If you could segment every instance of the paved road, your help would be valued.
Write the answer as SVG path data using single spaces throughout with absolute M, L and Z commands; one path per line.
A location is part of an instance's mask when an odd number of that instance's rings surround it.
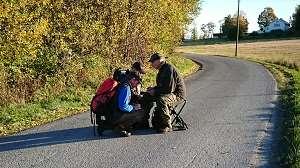
M 271 118 L 275 112 L 276 88 L 276 83 L 267 70 L 260 65 L 246 61 L 219 57 L 209 57 L 190 55 L 188 56 L 203 63 L 204 67 L 202 71 L 195 74 L 187 80 L 188 95 L 189 102 L 183 116 L 190 126 L 189 131 L 173 132 L 165 135 L 157 134 L 150 130 L 137 132 L 134 136 L 127 138 L 119 138 L 109 132 L 103 138 L 97 138 L 93 136 L 88 113 L 82 114 L 23 132 L 12 137 L 0 138 L 0 164 L 2 168 L 25 168 L 29 167 L 56 168 L 68 167 L 77 168 L 91 167 L 95 168 L 106 167 L 147 167 L 159 168 L 168 167 L 172 168 L 183 167 L 224 167 L 228 168 L 237 167 L 268 167 L 268 158 L 270 137 L 268 133 L 272 126 Z

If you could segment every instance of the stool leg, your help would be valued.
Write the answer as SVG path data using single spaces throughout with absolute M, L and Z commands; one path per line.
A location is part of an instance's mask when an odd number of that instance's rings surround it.
M 180 115 L 182 111 L 185 106 L 187 101 L 185 100 L 183 104 L 178 112 L 178 114 L 175 110 L 174 108 L 171 112 L 171 114 L 174 114 L 175 116 L 173 120 L 172 121 L 172 126 L 175 122 L 175 124 L 178 124 L 181 129 L 184 130 L 188 129 L 188 127 L 184 120 L 183 119 Z
M 175 110 L 173 110 L 172 109 L 171 114 L 175 114 L 175 116 L 172 121 L 171 124 L 173 125 L 177 118 L 177 114 Z
M 188 127 L 185 121 L 181 118 L 182 126 L 186 129 L 188 129 Z

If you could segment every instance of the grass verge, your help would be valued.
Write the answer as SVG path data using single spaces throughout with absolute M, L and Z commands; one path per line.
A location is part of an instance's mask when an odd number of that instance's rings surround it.
M 285 103 L 284 109 L 285 109 L 287 113 L 287 117 L 285 121 L 285 129 L 286 127 L 285 136 L 286 142 L 288 146 L 287 154 L 283 156 L 283 163 L 289 167 L 295 168 L 299 168 L 300 166 L 300 71 L 291 70 L 288 72 L 288 76 L 289 80 L 286 87 L 282 90 L 283 94 L 280 99 Z
M 82 90 L 78 89 L 71 89 L 57 97 L 48 99 L 43 101 L 33 102 L 25 104 L 12 104 L 8 106 L 4 107 L 0 107 L 0 136 L 4 136 L 12 134 L 30 128 L 47 123 L 73 115 L 84 112 L 89 108 L 89 104 L 92 97 L 96 88 L 91 89 Z M 168 58 L 168 61 L 177 67 L 180 72 L 184 77 L 198 70 L 198 65 L 192 61 L 181 56 L 176 53 Z M 145 77 L 144 83 L 144 87 L 154 84 L 155 80 L 155 71 L 149 69 L 149 73 Z

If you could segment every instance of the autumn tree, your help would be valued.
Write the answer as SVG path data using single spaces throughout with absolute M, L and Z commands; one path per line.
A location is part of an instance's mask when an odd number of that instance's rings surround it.
M 56 0 L 11 0 L 9 1 L 1 1 L 0 8 L 0 103 L 13 102 L 24 102 L 36 99 L 35 94 L 39 93 L 41 99 L 57 95 L 71 88 L 88 88 L 97 86 L 100 80 L 104 77 L 115 67 L 127 65 L 138 59 L 144 61 L 149 54 L 155 51 L 165 54 L 172 53 L 175 47 L 180 44 L 182 33 L 191 22 L 194 16 L 198 13 L 200 0 L 191 0 L 187 1 L 177 0 Z
M 260 14 L 258 18 L 258 22 L 256 23 L 258 23 L 261 30 L 262 30 L 271 23 L 277 19 L 277 17 L 273 9 L 274 8 L 268 7 L 264 8 L 264 11 Z
M 228 16 L 224 18 L 224 22 L 222 26 L 222 31 L 225 36 L 231 40 L 234 40 L 236 38 L 237 32 L 237 17 L 236 15 L 232 17 L 233 16 L 229 15 Z M 243 37 L 248 31 L 248 27 L 249 23 L 246 17 L 247 16 L 240 16 L 239 19 L 239 37 Z
M 300 33 L 300 5 L 298 5 L 295 10 L 295 13 L 293 14 L 292 21 L 292 26 L 293 30 Z

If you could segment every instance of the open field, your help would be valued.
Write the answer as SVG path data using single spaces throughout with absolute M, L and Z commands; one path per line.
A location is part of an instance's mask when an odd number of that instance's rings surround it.
M 239 46 L 239 57 L 246 58 L 257 59 L 265 61 L 276 62 L 287 62 L 291 64 L 296 63 L 300 67 L 300 40 L 281 40 L 279 41 L 258 42 L 252 43 L 241 43 Z M 199 53 L 205 55 L 217 55 L 230 56 L 234 56 L 235 50 L 235 44 L 217 44 L 213 45 L 206 45 L 188 46 L 184 46 L 177 49 L 178 52 L 190 52 Z
M 239 42 L 240 43 L 247 43 L 264 42 L 276 41 L 289 40 L 299 40 L 300 38 L 300 37 L 285 37 L 275 36 L 277 37 L 272 36 L 270 37 L 245 37 L 240 39 Z M 200 39 L 195 41 L 191 40 L 187 40 L 181 45 L 184 46 L 189 46 L 202 45 L 206 45 L 223 44 L 235 44 L 235 41 L 230 40 L 226 39 Z

